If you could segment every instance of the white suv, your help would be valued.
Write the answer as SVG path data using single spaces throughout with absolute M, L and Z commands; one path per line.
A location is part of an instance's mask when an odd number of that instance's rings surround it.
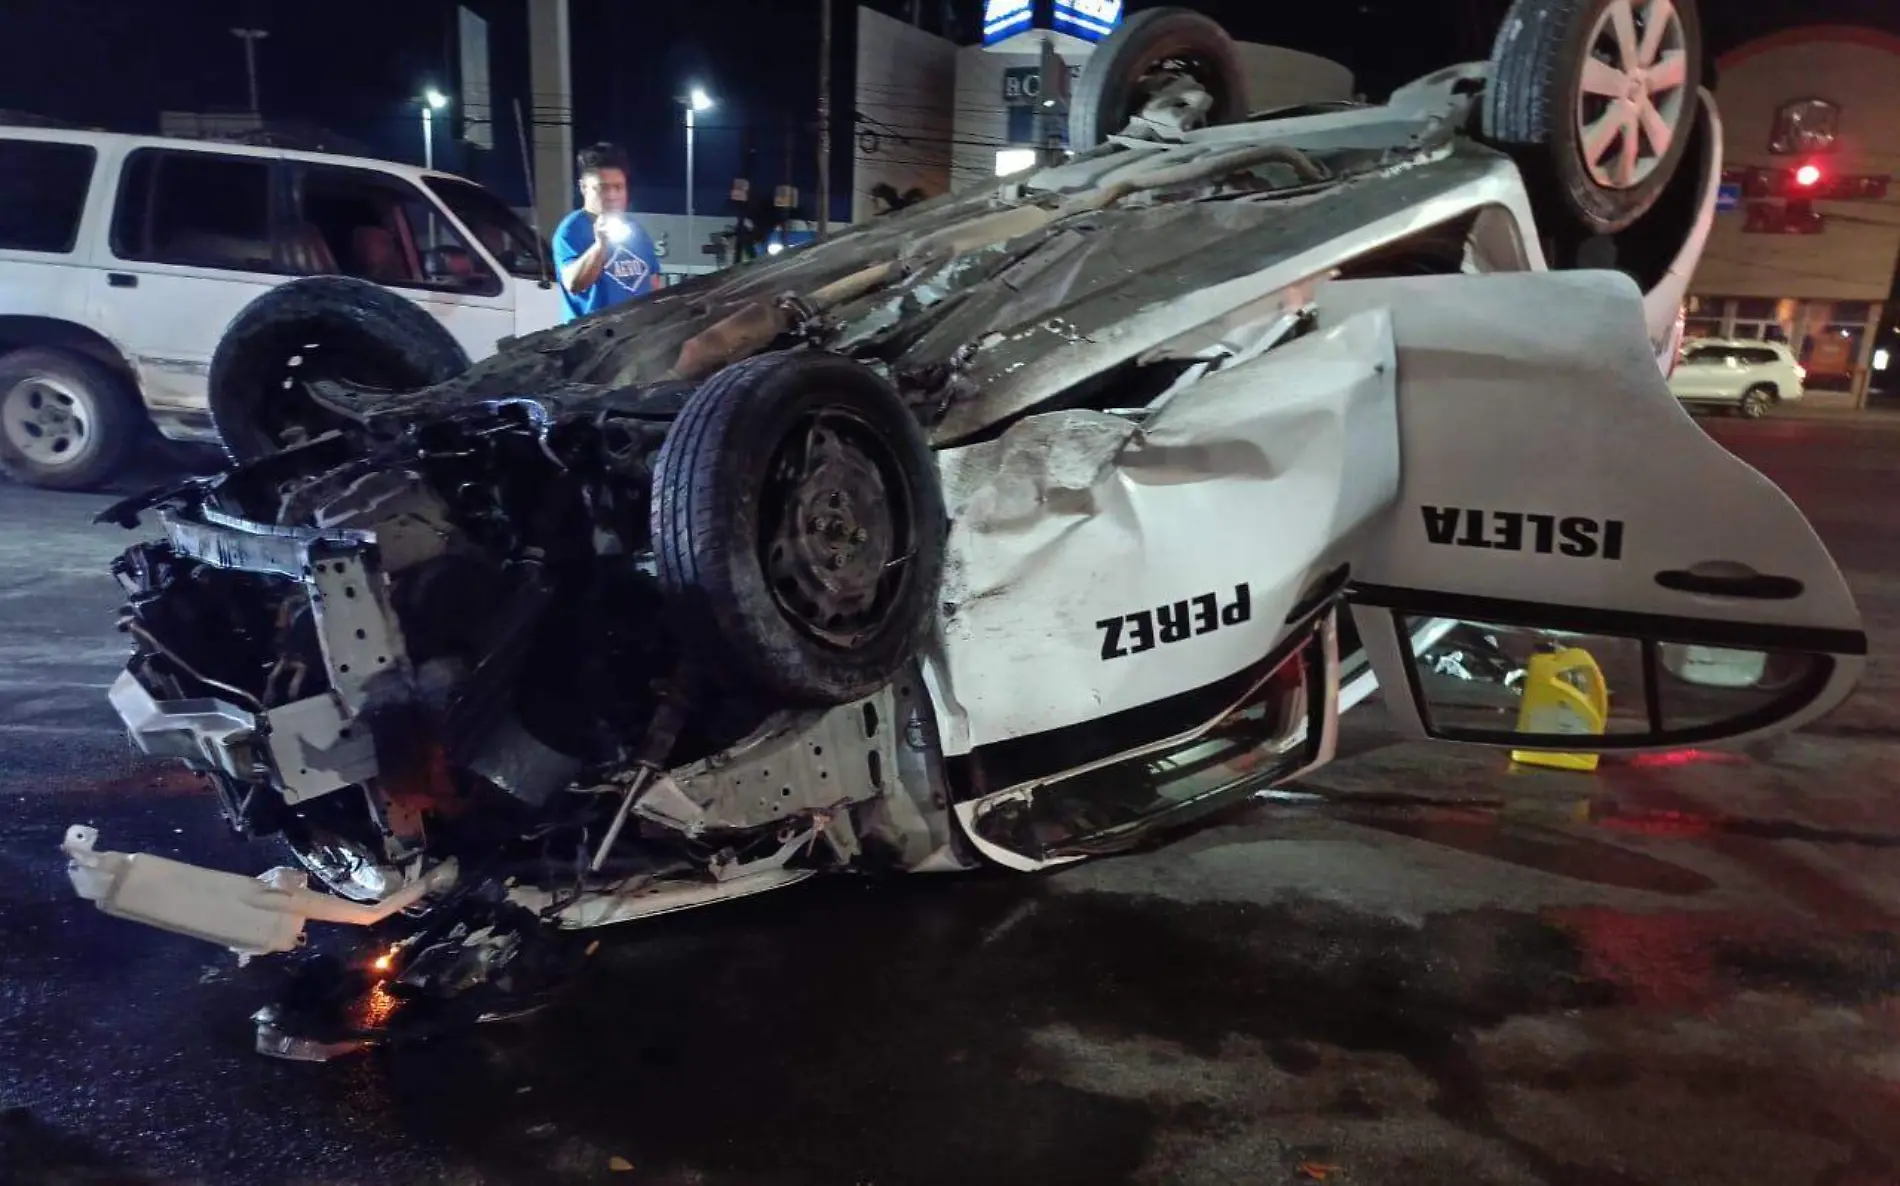
M 167 438 L 214 442 L 206 380 L 214 350 L 236 314 L 263 292 L 301 275 L 349 275 L 397 291 L 434 316 L 472 361 L 493 353 L 499 340 L 549 327 L 560 319 L 560 303 L 539 238 L 501 199 L 465 179 L 382 161 L 271 148 L 60 129 L 0 127 L 0 470 L 25 483 L 66 490 L 94 486 L 113 474 L 150 419 Z
M 1749 419 L 1763 417 L 1772 405 L 1802 399 L 1806 372 L 1785 343 L 1767 341 L 1698 339 L 1687 343 L 1669 381 L 1673 395 L 1687 404 L 1719 404 L 1734 407 Z

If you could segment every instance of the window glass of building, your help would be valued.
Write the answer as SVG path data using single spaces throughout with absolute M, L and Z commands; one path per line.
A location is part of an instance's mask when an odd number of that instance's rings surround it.
M 270 161 L 262 158 L 166 150 L 138 150 L 128 159 L 112 233 L 113 252 L 123 259 L 188 266 L 263 272 L 277 271 L 270 231 Z
M 0 140 L 0 249 L 65 254 L 74 248 L 97 155 L 90 146 L 36 140 Z

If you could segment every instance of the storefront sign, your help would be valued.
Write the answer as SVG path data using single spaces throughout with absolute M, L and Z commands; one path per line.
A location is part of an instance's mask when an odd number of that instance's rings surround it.
M 1109 35 L 1122 22 L 1124 0 L 985 0 L 983 26 L 983 45 L 992 46 L 1031 29 L 1051 30 L 1083 41 L 1097 42 Z
M 1034 15 L 1032 0 L 987 0 L 984 11 L 983 44 L 988 46 L 1032 27 Z
M 1112 33 L 1122 19 L 1123 0 L 1054 0 L 1053 28 L 1088 41 L 1098 41 Z
M 1041 69 L 1035 66 L 1005 68 L 1003 82 L 1003 100 L 1006 106 L 1013 108 L 1037 106 L 1042 98 Z M 1081 70 L 1081 65 L 1067 65 L 1072 90 Z

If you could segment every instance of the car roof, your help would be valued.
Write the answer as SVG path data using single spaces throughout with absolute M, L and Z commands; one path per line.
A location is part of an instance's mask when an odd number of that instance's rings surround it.
M 159 148 L 261 158 L 365 168 L 396 175 L 416 182 L 431 177 L 474 183 L 457 175 L 379 158 L 244 144 L 214 139 L 154 136 L 83 129 L 0 124 L 0 139 L 41 141 L 88 145 L 98 149 L 127 152 L 141 148 Z

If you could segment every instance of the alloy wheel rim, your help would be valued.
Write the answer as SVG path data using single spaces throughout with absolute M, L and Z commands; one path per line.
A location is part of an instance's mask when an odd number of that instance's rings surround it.
M 1586 52 L 1574 102 L 1578 142 L 1583 165 L 1594 183 L 1605 189 L 1625 192 L 1651 177 L 1685 129 L 1681 126 L 1690 106 L 1687 31 L 1673 0 L 1611 0 L 1585 40 Z

